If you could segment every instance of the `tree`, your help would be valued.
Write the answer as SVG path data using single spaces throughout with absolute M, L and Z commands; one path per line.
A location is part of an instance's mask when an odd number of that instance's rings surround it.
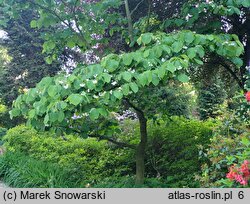
M 11 59 L 0 71 L 0 96 L 3 102 L 10 107 L 13 101 L 23 89 L 27 88 L 34 87 L 36 83 L 40 81 L 44 76 L 53 76 L 61 69 L 60 62 L 55 62 L 50 65 L 46 64 L 44 59 L 45 55 L 41 53 L 42 49 L 43 42 L 44 42 L 40 36 L 40 34 L 30 27 L 30 21 L 38 16 L 30 9 L 21 11 L 20 9 L 16 18 L 10 18 L 7 12 L 4 13 L 3 9 L 1 9 L 0 12 L 7 20 L 3 25 L 0 25 L 0 28 L 4 30 L 7 34 L 6 38 L 2 39 L 0 45 L 6 50 L 8 55 Z
M 153 32 L 159 29 L 154 29 L 146 33 L 134 35 L 129 2 L 125 0 L 122 6 L 122 1 L 96 1 L 42 1 L 47 4 L 41 4 L 39 0 L 34 1 L 26 1 L 30 4 L 35 5 L 41 14 L 39 19 L 30 23 L 32 27 L 54 26 L 60 24 L 65 24 L 56 35 L 56 39 L 50 35 L 44 45 L 44 51 L 51 53 L 57 46 L 80 47 L 83 52 L 94 49 L 93 46 L 110 42 L 110 38 L 104 38 L 105 32 L 114 26 L 114 32 L 123 35 L 130 44 L 130 49 L 122 53 L 111 53 L 102 58 L 99 63 L 87 65 L 79 64 L 71 75 L 58 75 L 54 77 L 45 77 L 33 88 L 26 93 L 18 97 L 14 103 L 14 109 L 10 112 L 12 117 L 22 115 L 27 118 L 29 124 L 41 130 L 51 129 L 60 134 L 67 132 L 74 132 L 85 137 L 96 137 L 110 141 L 121 147 L 132 148 L 136 150 L 136 184 L 142 184 L 144 179 L 144 160 L 147 141 L 147 120 L 160 113 L 164 115 L 165 109 L 160 104 L 165 101 L 150 96 L 161 87 L 165 87 L 168 80 L 173 79 L 183 83 L 188 82 L 189 78 L 187 74 L 188 67 L 203 64 L 206 53 L 212 53 L 226 59 L 239 68 L 240 55 L 243 51 L 243 46 L 236 35 L 222 34 L 198 34 L 189 30 L 175 31 L 169 33 L 163 32 Z M 120 111 L 124 106 L 131 108 L 136 112 L 139 121 L 141 138 L 138 145 L 128 144 L 113 136 L 120 129 L 117 122 L 111 113 Z M 128 28 L 124 26 L 119 8 L 125 5 Z M 99 21 L 107 20 L 101 27 Z M 116 28 L 121 21 L 122 28 Z
M 212 62 L 213 66 L 210 68 L 213 69 L 215 67 L 222 67 L 225 71 L 229 73 L 233 79 L 237 82 L 239 87 L 246 92 L 244 85 L 246 82 L 246 76 L 248 68 L 250 65 L 250 30 L 249 26 L 250 24 L 249 20 L 250 12 L 249 8 L 250 6 L 250 0 L 239 0 L 231 1 L 233 0 L 214 1 L 208 2 L 204 0 L 190 0 L 184 4 L 182 11 L 180 16 L 164 20 L 163 27 L 164 30 L 173 29 L 190 29 L 198 33 L 209 33 L 213 34 L 224 33 L 236 34 L 244 45 L 244 51 L 243 55 L 240 60 L 234 61 L 236 63 L 240 66 L 240 70 L 236 67 L 226 59 L 223 59 L 219 57 L 212 56 L 208 56 L 208 62 Z

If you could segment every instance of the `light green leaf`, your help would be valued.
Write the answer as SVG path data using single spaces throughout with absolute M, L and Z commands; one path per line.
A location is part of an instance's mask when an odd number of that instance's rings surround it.
M 74 105 L 76 106 L 82 102 L 82 96 L 79 94 L 71 94 L 68 98 L 69 102 Z
M 133 58 L 133 57 L 130 53 L 128 54 L 123 55 L 122 60 L 123 58 L 123 63 L 127 66 L 131 65 Z
M 113 60 L 108 60 L 107 63 L 106 68 L 107 68 L 109 72 L 113 72 L 114 71 L 118 68 L 119 64 L 119 62 L 115 60 L 111 59 Z
M 152 82 L 156 87 L 159 83 L 159 79 L 157 75 L 155 74 L 153 74 L 152 81 Z
M 29 111 L 28 115 L 30 119 L 34 118 L 36 114 L 36 113 L 35 109 L 33 109 Z
M 243 137 L 241 141 L 242 144 L 246 146 L 250 146 L 250 141 L 247 137 Z
M 191 32 L 187 32 L 185 35 L 185 41 L 189 44 L 193 42 L 195 38 L 194 34 Z
M 103 116 L 106 117 L 108 116 L 108 111 L 104 108 L 98 108 L 99 113 Z
M 128 84 L 123 84 L 125 85 L 122 85 L 121 89 L 122 87 L 122 91 L 123 95 L 127 96 L 129 93 L 129 89 L 130 91 L 129 86 Z
M 193 59 L 196 55 L 196 49 L 194 48 L 189 48 L 187 51 L 187 56 L 191 59 Z
M 9 112 L 11 119 L 14 117 L 18 116 L 22 113 L 21 112 L 18 108 L 15 108 L 13 109 Z
M 143 73 L 138 76 L 138 80 L 139 84 L 142 84 L 140 85 L 145 86 L 146 85 L 148 80 L 147 81 L 147 76 Z
M 103 78 L 106 83 L 110 83 L 112 76 L 107 73 L 103 73 L 102 76 Z
M 182 49 L 183 47 L 183 43 L 181 41 L 177 41 L 173 43 L 172 48 L 172 49 L 175 53 L 179 53 Z
M 99 118 L 99 114 L 100 114 L 98 109 L 94 108 L 92 108 L 89 113 L 90 119 L 94 121 L 95 120 Z
M 67 103 L 64 101 L 60 101 L 59 104 L 60 109 L 64 110 L 67 106 Z
M 189 81 L 189 77 L 185 74 L 181 74 L 177 76 L 178 80 L 184 83 L 188 82 Z
M 57 120 L 60 122 L 62 122 L 64 120 L 65 116 L 64 112 L 63 111 L 59 111 L 61 112 L 58 112 L 58 116 Z
M 133 82 L 129 84 L 130 87 L 134 93 L 137 93 L 139 89 L 137 84 Z
M 169 63 L 166 64 L 166 69 L 172 73 L 174 73 L 176 70 L 176 66 L 173 64 L 169 62 Z
M 154 53 L 157 58 L 160 58 L 161 57 L 163 52 L 163 48 L 160 46 L 156 46 L 154 49 Z
M 127 71 L 122 74 L 124 80 L 128 82 L 130 82 L 132 77 L 131 73 Z
M 142 34 L 141 36 L 141 40 L 144 45 L 146 45 L 150 43 L 152 39 L 152 34 L 150 33 L 145 33 L 147 34 Z
M 116 98 L 120 100 L 121 98 L 122 100 L 123 94 L 120 90 L 119 90 L 115 90 L 113 93 Z
M 49 120 L 50 119 L 48 114 L 46 114 L 44 118 L 44 124 L 48 124 Z
M 165 67 L 163 66 L 161 66 L 158 70 L 158 76 L 160 79 L 164 78 L 166 71 Z
M 32 28 L 36 28 L 37 26 L 37 21 L 36 20 L 32 20 L 30 23 L 30 27 Z
M 91 90 L 93 90 L 95 87 L 95 85 L 92 80 L 88 80 L 86 83 L 87 88 Z
M 145 52 L 144 50 L 143 57 L 146 58 L 150 55 L 150 50 L 146 50 Z
M 152 71 L 148 70 L 149 71 L 144 72 L 145 77 L 147 80 L 148 85 L 151 81 L 152 83 L 152 76 L 153 78 Z
M 194 59 L 197 64 L 202 65 L 203 65 L 203 61 L 200 60 L 196 58 Z
M 58 87 L 55 85 L 53 85 L 49 87 L 48 90 L 48 94 L 50 97 L 54 97 L 58 92 Z

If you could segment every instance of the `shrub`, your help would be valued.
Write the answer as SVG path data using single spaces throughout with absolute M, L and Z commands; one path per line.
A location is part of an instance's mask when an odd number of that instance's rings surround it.
M 167 182 L 162 179 L 158 178 L 146 178 L 143 185 L 136 185 L 134 181 L 136 179 L 132 176 L 128 176 L 124 177 L 120 177 L 114 178 L 115 177 L 107 178 L 103 179 L 103 180 L 95 185 L 93 186 L 96 188 L 160 188 L 169 187 L 167 183 Z
M 131 161 L 134 161 L 129 157 L 132 155 L 129 151 L 121 149 L 111 149 L 106 141 L 97 141 L 96 139 L 92 138 L 83 139 L 72 135 L 66 135 L 64 138 L 56 136 L 47 132 L 39 133 L 34 130 L 23 125 L 21 125 L 9 130 L 4 138 L 6 150 L 12 152 L 20 152 L 33 158 L 39 160 L 49 163 L 58 165 L 63 169 L 71 171 L 71 175 L 77 180 L 78 178 L 85 185 L 89 183 L 92 184 L 112 175 L 117 176 L 127 175 L 131 172 L 130 167 Z
M 243 186 L 239 183 L 226 177 L 234 165 L 235 170 L 239 168 L 244 162 L 250 158 L 250 132 L 248 128 L 242 123 L 235 123 L 230 120 L 226 119 L 222 125 L 218 127 L 215 131 L 210 144 L 207 152 L 204 156 L 209 159 L 209 162 L 204 164 L 203 167 L 202 176 L 199 178 L 201 182 L 203 187 L 241 187 Z
M 201 168 L 201 165 L 204 161 L 199 158 L 199 154 L 200 146 L 207 147 L 210 141 L 212 134 L 212 129 L 218 124 L 212 121 L 203 122 L 196 120 L 190 120 L 179 117 L 173 117 L 168 120 L 161 121 L 157 124 L 152 121 L 149 121 L 148 126 L 148 145 L 146 159 L 146 173 L 148 178 L 158 178 L 164 180 L 168 187 L 198 187 L 199 185 L 198 181 L 194 182 L 194 177 L 196 173 L 200 172 Z M 138 143 L 139 139 L 139 128 L 137 124 L 137 121 L 125 120 L 122 126 L 122 135 L 119 136 L 125 141 L 130 141 L 130 143 Z

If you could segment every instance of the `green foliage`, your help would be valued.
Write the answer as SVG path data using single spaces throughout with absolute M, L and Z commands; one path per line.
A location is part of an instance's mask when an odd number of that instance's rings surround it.
M 5 143 L 4 144 L 8 152 L 19 152 L 35 159 L 46 162 L 50 164 L 57 164 L 60 168 L 71 171 L 71 177 L 80 181 L 82 185 L 92 184 L 106 177 L 113 176 L 120 176 L 129 174 L 131 172 L 132 160 L 130 159 L 133 154 L 127 150 L 117 149 L 111 149 L 105 141 L 98 141 L 93 138 L 83 139 L 70 135 L 65 136 L 64 138 L 56 136 L 50 133 L 39 133 L 32 129 L 25 126 L 18 126 L 9 130 L 4 138 Z
M 165 122 L 162 121 L 159 126 L 151 124 L 149 130 L 149 143 L 147 153 L 147 163 L 148 162 L 146 166 L 148 174 L 152 177 L 160 176 L 166 179 L 168 184 L 173 187 L 198 187 L 198 182 L 194 182 L 194 174 L 200 171 L 200 167 L 202 162 L 199 158 L 199 147 L 202 146 L 206 147 L 209 143 L 210 139 L 212 135 L 212 128 L 217 124 L 211 121 L 203 122 L 193 120 L 189 120 L 178 118 L 172 118 L 172 120 Z
M 0 146 L 3 144 L 2 137 L 6 134 L 7 130 L 8 129 L 0 127 Z
M 177 117 L 173 117 L 170 119 L 165 121 L 161 121 L 157 124 L 152 122 L 149 123 L 149 138 L 146 156 L 146 177 L 151 178 L 155 178 L 156 181 L 162 182 L 159 186 L 165 185 L 168 187 L 198 187 L 199 185 L 198 181 L 194 181 L 195 175 L 201 171 L 201 165 L 205 160 L 199 158 L 200 147 L 206 148 L 210 142 L 210 138 L 212 137 L 212 129 L 217 126 L 217 122 L 209 121 L 203 122 L 196 120 L 189 120 Z M 139 141 L 139 128 L 136 121 L 125 120 L 122 126 L 122 133 L 118 136 L 124 141 L 128 141 L 132 144 L 137 144 Z
M 72 177 L 72 173 L 55 164 L 40 161 L 36 159 L 30 157 L 18 152 L 8 152 L 1 156 L 0 157 L 0 177 L 8 186 L 20 188 L 62 188 L 77 187 L 81 187 L 79 183 Z
M 14 109 L 10 112 L 12 117 L 19 115 L 23 115 L 28 119 L 28 123 L 39 129 L 43 129 L 45 125 L 54 129 L 59 126 L 69 130 L 68 126 L 75 122 L 70 118 L 76 113 L 82 115 L 81 119 L 83 120 L 82 125 L 90 116 L 90 112 L 93 108 L 101 108 L 106 110 L 106 112 L 113 111 L 119 106 L 121 100 L 127 95 L 132 96 L 140 90 L 147 87 L 164 86 L 158 82 L 163 82 L 168 79 L 175 78 L 183 82 L 187 82 L 188 78 L 185 74 L 185 70 L 189 65 L 198 63 L 202 60 L 204 51 L 215 52 L 219 55 L 230 58 L 229 49 L 233 46 L 241 52 L 235 52 L 235 57 L 239 57 L 243 50 L 243 46 L 239 43 L 235 42 L 236 36 L 230 35 L 218 35 L 211 37 L 211 35 L 202 35 L 194 33 L 190 31 L 182 31 L 182 32 L 167 34 L 163 33 L 151 34 L 144 34 L 137 40 L 144 39 L 151 39 L 147 46 L 142 46 L 139 50 L 130 53 L 133 59 L 129 67 L 124 64 L 122 59 L 124 54 L 119 55 L 111 54 L 102 59 L 100 64 L 96 64 L 78 68 L 68 77 L 61 75 L 51 78 L 44 78 L 36 87 L 31 89 L 25 94 L 18 97 L 14 104 Z M 189 58 L 187 55 L 188 48 L 194 48 L 196 53 L 195 58 Z M 95 120 L 107 117 L 97 113 L 95 109 L 95 114 L 91 114 L 91 118 Z M 90 80 L 95 85 L 93 91 L 86 87 Z M 68 104 L 66 108 L 62 109 L 58 104 L 63 102 Z M 146 51 L 150 53 L 147 57 L 142 57 Z M 192 43 L 190 40 L 190 35 L 195 39 Z M 217 49 L 210 50 L 211 44 Z M 176 44 L 176 38 L 182 46 Z M 130 69 L 131 76 L 128 76 L 128 69 Z M 61 117 L 56 117 L 59 113 Z M 107 76 L 111 77 L 107 80 Z M 112 85 L 115 81 L 116 85 Z
M 0 29 L 5 31 L 8 35 L 8 38 L 0 40 L 0 49 L 4 48 L 7 52 L 4 52 L 5 63 L 3 63 L 4 69 L 0 68 L 0 97 L 5 104 L 9 107 L 11 106 L 13 101 L 19 95 L 17 94 L 23 93 L 23 89 L 31 87 L 34 87 L 36 83 L 40 81 L 43 77 L 48 76 L 52 76 L 56 74 L 60 69 L 60 63 L 56 62 L 51 65 L 47 65 L 44 59 L 45 55 L 41 53 L 42 49 L 43 40 L 39 33 L 30 27 L 29 21 L 37 16 L 35 11 L 31 9 L 24 9 L 20 8 L 16 14 L 14 19 L 10 17 L 10 13 L 6 11 L 7 7 L 1 5 L 0 8 L 1 21 L 3 19 L 7 21 L 4 25 L 0 24 Z
M 115 177 L 107 178 L 103 179 L 101 182 L 93 186 L 95 188 L 164 188 L 169 187 L 167 183 L 164 183 L 164 180 L 159 178 L 146 178 L 144 184 L 142 185 L 135 185 L 134 180 L 134 178 L 130 176 L 131 177 L 126 176 L 128 177 L 123 177 L 113 178 Z
M 200 88 L 197 100 L 198 100 L 199 111 L 200 117 L 202 120 L 210 118 L 215 118 L 220 115 L 222 114 L 222 105 L 226 97 L 226 94 L 222 87 L 218 84 L 214 83 L 215 84 L 206 85 Z
M 202 175 L 200 179 L 202 186 L 207 187 L 232 187 L 233 183 L 228 181 L 226 178 L 226 174 L 229 172 L 229 168 L 234 164 L 242 164 L 245 160 L 249 160 L 250 156 L 250 148 L 249 144 L 250 136 L 250 132 L 248 127 L 244 126 L 244 123 L 240 123 L 230 119 L 228 116 L 223 122 L 223 124 L 218 127 L 215 132 L 208 149 L 203 156 L 209 159 L 209 162 L 203 165 Z M 234 187 L 239 187 L 239 185 L 234 184 Z

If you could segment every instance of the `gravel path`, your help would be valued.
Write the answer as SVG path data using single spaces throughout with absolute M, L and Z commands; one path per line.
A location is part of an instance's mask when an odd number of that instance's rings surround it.
M 3 183 L 0 181 L 0 188 L 7 188 L 7 186 Z

